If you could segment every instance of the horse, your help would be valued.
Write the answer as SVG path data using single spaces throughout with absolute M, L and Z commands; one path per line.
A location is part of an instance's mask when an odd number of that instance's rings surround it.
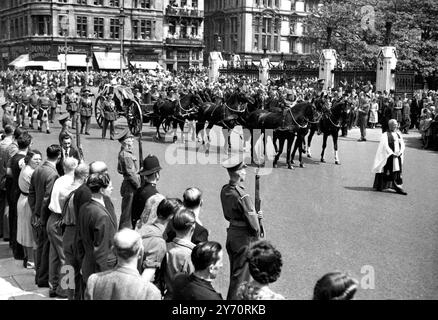
M 319 117 L 319 113 L 314 104 L 307 102 L 302 102 L 290 107 L 285 107 L 282 112 L 273 112 L 261 109 L 257 109 L 247 114 L 245 119 L 242 120 L 243 126 L 251 131 L 254 129 L 274 129 L 274 141 L 279 138 L 280 146 L 276 151 L 276 155 L 273 164 L 275 168 L 279 158 L 283 150 L 285 140 L 288 140 L 287 149 L 287 160 L 288 168 L 292 169 L 290 161 L 290 149 L 295 136 L 295 132 L 300 128 L 307 126 L 309 122 L 315 121 L 316 118 Z
M 327 142 L 328 136 L 332 136 L 334 148 L 335 160 L 335 164 L 340 165 L 340 162 L 338 156 L 338 141 L 339 131 L 346 120 L 347 116 L 347 111 L 348 105 L 346 101 L 342 101 L 336 103 L 329 109 L 324 113 L 319 123 L 321 132 L 323 133 L 323 142 L 320 162 L 325 163 L 324 154 L 327 146 Z M 307 155 L 311 159 L 311 142 L 314 134 L 317 129 L 317 126 L 311 126 L 310 131 L 308 138 Z
M 239 115 L 245 112 L 248 103 L 252 101 L 250 97 L 241 92 L 235 92 L 223 98 L 216 97 L 215 102 L 205 102 L 198 110 L 196 128 L 196 134 L 199 142 L 199 133 L 204 129 L 205 127 L 207 138 L 210 142 L 210 131 L 214 125 L 222 127 L 225 139 L 225 143 L 224 145 L 225 151 L 230 151 L 231 147 L 230 138 L 230 132 L 238 123 Z M 202 140 L 202 144 L 205 144 L 205 139 L 203 135 Z M 208 123 L 207 127 L 204 126 Z
M 173 136 L 173 142 L 176 142 L 177 138 L 176 133 L 178 123 L 183 134 L 185 120 L 195 117 L 198 111 L 197 109 L 202 105 L 202 101 L 198 94 L 189 93 L 174 101 L 166 100 L 165 101 L 161 100 L 156 102 L 153 107 L 154 114 L 156 121 L 155 120 L 156 132 L 156 138 L 161 139 L 160 131 L 159 129 L 164 120 L 169 124 L 173 122 L 174 135 Z

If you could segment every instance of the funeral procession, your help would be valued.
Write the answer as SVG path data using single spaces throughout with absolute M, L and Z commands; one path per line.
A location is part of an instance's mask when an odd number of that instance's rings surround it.
M 225 300 L 233 301 L 233 315 L 275 318 L 268 304 L 241 305 L 242 300 L 438 300 L 438 47 L 438 0 L 0 0 L 0 300 L 176 300 L 167 315 L 206 317 L 211 313 L 231 315 Z M 191 300 L 218 300 L 216 310 L 187 303 Z

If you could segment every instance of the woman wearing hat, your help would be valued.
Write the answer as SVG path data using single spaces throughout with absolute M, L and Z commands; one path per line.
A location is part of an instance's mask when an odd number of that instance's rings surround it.
M 80 131 L 82 135 L 84 132 L 84 127 L 85 129 L 85 133 L 86 135 L 90 135 L 89 131 L 89 127 L 91 122 L 92 110 L 92 101 L 90 97 L 89 98 L 90 90 L 86 88 L 83 92 L 83 96 L 80 99 L 79 104 L 79 108 L 78 110 L 80 115 L 81 129 Z

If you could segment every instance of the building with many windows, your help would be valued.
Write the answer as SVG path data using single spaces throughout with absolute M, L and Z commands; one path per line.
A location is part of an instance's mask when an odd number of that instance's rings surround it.
M 226 60 L 230 54 L 239 54 L 242 60 L 251 61 L 260 60 L 266 50 L 272 61 L 280 61 L 280 59 L 295 61 L 315 51 L 315 45 L 313 40 L 304 36 L 303 21 L 312 8 L 318 7 L 319 0 L 205 0 L 205 33 L 206 53 L 216 50 L 223 51 Z
M 166 68 L 177 68 L 181 66 L 198 65 L 202 64 L 202 55 L 203 1 L 193 0 L 164 1 L 160 0 L 0 0 L 0 66 L 3 70 L 12 62 L 18 66 L 39 66 L 44 69 L 57 68 L 56 61 L 65 66 L 64 50 L 68 49 L 67 64 L 68 68 L 87 68 L 87 63 L 101 69 L 120 69 L 120 62 L 121 45 L 123 41 L 124 65 L 130 64 L 140 68 L 155 68 L 157 63 Z M 170 7 L 175 8 L 170 12 Z

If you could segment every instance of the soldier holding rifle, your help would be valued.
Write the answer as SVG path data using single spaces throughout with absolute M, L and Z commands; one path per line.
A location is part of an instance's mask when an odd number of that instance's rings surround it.
M 224 215 L 226 220 L 230 222 L 227 232 L 226 248 L 230 259 L 230 284 L 227 296 L 228 300 L 235 300 L 238 287 L 242 282 L 251 280 L 246 256 L 249 246 L 260 238 L 261 234 L 261 225 L 260 220 L 262 217 L 262 211 L 257 211 L 249 195 L 246 191 L 243 185 L 246 175 L 246 164 L 239 158 L 233 156 L 225 161 L 222 165 L 227 169 L 230 179 L 229 183 L 223 186 L 221 193 L 221 201 Z

